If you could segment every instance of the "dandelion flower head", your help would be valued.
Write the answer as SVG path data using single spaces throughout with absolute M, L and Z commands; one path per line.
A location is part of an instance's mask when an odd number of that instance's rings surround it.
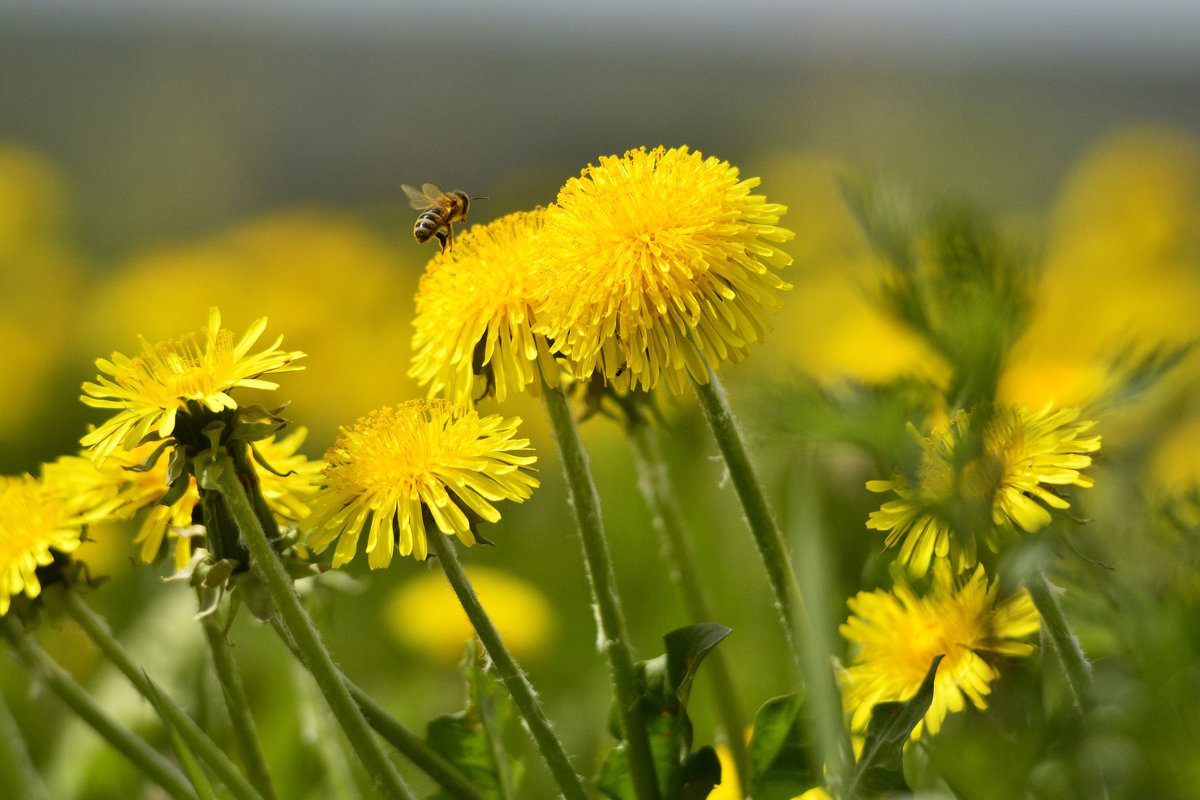
M 128 451 L 118 451 L 98 465 L 87 458 L 76 456 L 61 457 L 45 467 L 46 474 L 55 476 L 62 485 L 70 485 L 82 497 L 92 496 L 97 499 L 83 502 L 85 507 L 118 519 L 133 517 L 144 512 L 133 540 L 138 547 L 138 561 L 148 563 L 157 560 L 165 540 L 172 540 L 173 566 L 182 570 L 192 556 L 194 540 L 188 533 L 193 531 L 200 497 L 194 478 L 187 476 L 189 484 L 181 496 L 168 506 L 160 502 L 169 492 L 168 457 L 161 456 L 145 469 L 139 467 L 158 447 L 157 442 L 147 442 Z M 309 460 L 297 451 L 307 435 L 306 428 L 298 427 L 284 437 L 273 436 L 253 443 L 261 457 L 273 469 L 258 472 L 262 492 L 269 508 L 283 521 L 298 522 L 310 514 L 308 502 L 316 491 L 315 480 L 324 462 Z
M 611 384 L 652 389 L 663 379 L 677 392 L 682 391 L 687 373 L 704 382 L 708 376 L 702 355 L 714 366 L 743 358 L 750 343 L 762 340 L 769 327 L 768 316 L 782 305 L 776 292 L 791 288 L 775 272 L 793 260 L 774 245 L 792 239 L 793 233 L 777 225 L 786 208 L 752 192 L 759 179 L 740 179 L 738 170 L 726 162 L 681 148 L 660 148 L 601 158 L 564 186 L 548 211 L 541 241 L 539 324 L 558 350 L 569 356 L 580 379 L 599 371 Z
M 324 486 L 313 502 L 314 530 L 308 543 L 315 552 L 322 552 L 336 538 L 340 538 L 332 560 L 335 568 L 353 559 L 361 532 L 366 532 L 370 568 L 382 568 L 390 564 L 394 550 L 422 561 L 427 557 L 426 517 L 444 534 L 457 536 L 466 546 L 475 543 L 474 521 L 495 522 L 501 517 L 493 502 L 507 499 L 522 503 L 539 483 L 529 472 L 536 460 L 526 439 L 515 438 L 520 418 L 480 417 L 475 410 L 440 399 L 414 401 L 376 410 L 341 431 L 335 443 L 325 455 Z
M 32 598 L 37 597 L 43 589 L 36 569 L 52 564 L 55 553 L 68 554 L 75 552 L 81 543 L 82 529 L 86 519 L 79 515 L 73 501 L 67 493 L 56 489 L 53 483 L 27 475 L 17 476 L 0 476 L 0 617 L 8 612 L 13 597 L 22 594 Z
M 980 534 L 987 549 L 997 553 L 1002 533 L 1018 529 L 1032 534 L 1052 522 L 1049 508 L 1066 509 L 1070 502 L 1053 488 L 1072 484 L 1087 489 L 1094 481 L 1079 471 L 1091 465 L 1091 454 L 1100 448 L 1100 436 L 1083 436 L 1096 422 L 1079 419 L 1079 408 L 1052 409 L 1048 406 L 1037 413 L 1010 407 L 991 408 L 981 424 L 977 418 L 982 411 L 961 412 L 922 442 L 921 462 L 914 482 L 899 475 L 888 481 L 869 481 L 866 488 L 876 492 L 894 491 L 898 498 L 887 502 L 869 516 L 867 527 L 887 532 L 886 547 L 900 545 L 898 557 L 913 576 L 925 575 L 934 559 L 947 559 L 956 574 L 972 566 L 978 558 L 974 524 L 961 525 L 963 507 L 983 507 L 990 526 L 983 527 Z M 978 440 L 979 453 L 964 454 L 964 442 Z
M 1038 615 L 1025 589 L 1000 598 L 996 581 L 990 585 L 981 565 L 957 586 L 946 568 L 936 570 L 931 592 L 921 597 L 906 583 L 898 583 L 892 591 L 861 592 L 847 602 L 852 615 L 839 629 L 842 636 L 856 647 L 851 665 L 841 673 L 844 708 L 851 713 L 851 730 L 865 731 L 872 707 L 879 703 L 907 700 L 917 692 L 935 656 L 944 655 L 936 675 L 932 703 L 922 722 L 935 735 L 948 713 L 963 710 L 967 699 L 979 710 L 987 708 L 986 696 L 1000 673 L 990 658 L 1028 656 L 1034 648 L 1021 640 L 1039 629 Z M 923 725 L 918 725 L 912 736 L 919 736 Z
M 84 382 L 82 400 L 86 405 L 117 410 L 116 414 L 83 438 L 82 443 L 97 464 L 119 449 L 131 450 L 151 435 L 164 440 L 174 431 L 177 414 L 190 402 L 195 402 L 213 412 L 238 408 L 229 392 L 234 388 L 274 390 L 278 384 L 262 379 L 262 375 L 301 369 L 292 362 L 304 356 L 303 352 L 278 350 L 282 337 L 260 353 L 249 352 L 266 328 L 266 317 L 256 321 L 242 338 L 235 342 L 231 331 L 221 328 L 221 315 L 215 307 L 210 311 L 207 327 L 199 334 L 192 333 L 182 339 L 153 345 L 142 339 L 143 352 L 133 359 L 115 352 L 111 359 L 98 359 L 96 363 L 101 372 L 97 383 Z
M 537 236 L 542 227 L 545 209 L 514 213 L 486 225 L 476 225 L 457 238 L 453 247 L 435 256 L 422 277 L 416 297 L 413 344 L 414 358 L 409 374 L 428 387 L 431 396 L 444 396 L 456 403 L 470 403 L 489 393 L 502 403 L 509 392 L 539 391 L 538 366 L 552 386 L 558 375 L 544 335 L 534 334 L 531 304 L 534 289 L 532 271 L 538 252 Z

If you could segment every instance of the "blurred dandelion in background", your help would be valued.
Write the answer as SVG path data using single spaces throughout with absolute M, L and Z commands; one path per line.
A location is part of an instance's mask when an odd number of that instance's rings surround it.
M 394 590 L 389 599 L 382 607 L 386 630 L 390 631 L 397 641 L 414 651 L 445 664 L 457 664 L 462 658 L 464 645 L 474 637 L 475 633 L 452 588 L 440 573 L 428 572 L 412 576 Z M 521 661 L 542 657 L 553 642 L 557 626 L 557 616 L 550 600 L 537 586 L 508 571 L 477 565 L 466 567 L 467 577 L 512 654 Z
M 1038 614 L 1024 588 L 1009 596 L 1000 596 L 999 581 L 990 582 L 981 565 L 970 574 L 954 580 L 946 568 L 935 570 L 931 592 L 922 595 L 901 581 L 890 591 L 860 592 L 847 602 L 852 615 L 838 630 L 853 647 L 852 663 L 841 672 L 844 706 L 851 715 L 851 729 L 860 732 L 866 729 L 872 706 L 881 702 L 906 700 L 916 692 L 936 655 L 945 655 L 938 668 L 932 705 L 912 735 L 919 736 L 923 727 L 935 735 L 948 713 L 961 711 L 968 699 L 977 709 L 986 709 L 992 683 L 1000 677 L 999 664 L 1005 658 L 1028 656 L 1035 648 L 1022 640 L 1039 629 Z

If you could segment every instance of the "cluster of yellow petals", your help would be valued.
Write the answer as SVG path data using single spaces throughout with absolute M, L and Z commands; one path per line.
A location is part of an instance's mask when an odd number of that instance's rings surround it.
M 169 459 L 163 454 L 147 469 L 136 469 L 157 447 L 157 442 L 147 442 L 128 451 L 118 451 L 100 464 L 79 456 L 64 456 L 44 467 L 45 474 L 79 499 L 81 507 L 92 510 L 94 514 L 120 519 L 133 517 L 144 511 L 133 542 L 139 546 L 138 559 L 144 563 L 155 561 L 167 536 L 174 542 L 172 560 L 176 569 L 183 569 L 193 554 L 192 540 L 187 534 L 193 525 L 195 507 L 201 502 L 194 478 L 189 478 L 189 487 L 173 504 L 163 505 L 159 502 L 169 491 L 168 470 Z M 308 434 L 305 428 L 299 427 L 284 436 L 274 436 L 253 443 L 261 457 L 272 469 L 259 472 L 260 485 L 268 506 L 282 521 L 299 522 L 310 514 L 308 502 L 317 490 L 315 481 L 323 466 L 321 461 L 311 461 L 297 451 Z
M 550 385 L 557 385 L 558 368 L 554 365 L 545 336 L 534 331 L 535 320 L 532 303 L 535 285 L 533 268 L 538 255 L 538 239 L 546 210 L 514 213 L 488 224 L 475 226 L 456 239 L 454 246 L 432 259 L 419 283 L 414 321 L 413 364 L 408 374 L 429 387 L 430 396 L 443 396 L 457 403 L 472 403 L 489 393 L 502 403 L 508 394 L 528 390 L 536 394 L 540 387 L 539 370 Z
M 741 360 L 751 342 L 761 341 L 769 327 L 768 315 L 782 305 L 776 292 L 791 288 L 773 270 L 789 265 L 792 258 L 774 246 L 793 237 L 791 232 L 777 225 L 786 208 L 751 192 L 760 180 L 745 179 L 727 162 L 681 148 L 660 148 L 601 158 L 564 186 L 549 210 L 541 239 L 542 269 L 539 315 L 548 337 L 572 361 L 577 378 L 599 373 L 619 387 L 634 385 L 650 390 L 663 380 L 676 392 L 682 391 L 687 374 L 706 382 L 705 358 L 715 368 L 720 362 Z
M 792 288 L 775 273 L 792 259 L 775 246 L 794 235 L 777 224 L 786 208 L 752 192 L 759 179 L 743 179 L 729 163 L 682 148 L 660 148 L 601 158 L 564 186 L 550 208 L 516 214 L 470 230 L 430 263 L 417 295 L 412 376 L 436 394 L 461 403 L 539 387 L 538 371 L 554 386 L 557 373 L 551 352 L 581 381 L 597 375 L 618 388 L 652 389 L 664 381 L 675 393 L 683 390 L 688 376 L 707 382 L 708 367 L 740 360 L 770 327 L 769 316 L 782 305 L 777 292 Z
M 132 450 L 153 434 L 163 440 L 173 433 L 177 413 L 191 400 L 215 412 L 238 407 L 229 393 L 233 388 L 274 390 L 278 385 L 260 376 L 303 368 L 292 363 L 305 355 L 300 352 L 278 350 L 282 336 L 262 352 L 249 353 L 267 326 L 265 317 L 256 321 L 242 338 L 235 343 L 232 332 L 222 328 L 219 310 L 211 309 L 207 327 L 199 334 L 193 333 L 181 339 L 153 345 L 142 339 L 143 352 L 132 358 L 115 352 L 110 359 L 99 359 L 95 362 L 101 373 L 96 382 L 84 382 L 82 401 L 89 406 L 117 410 L 116 414 L 81 440 L 94 462 L 100 463 L 117 450 Z
M 360 535 L 365 530 L 370 567 L 379 568 L 389 565 L 395 551 L 422 561 L 427 557 L 426 514 L 440 532 L 456 536 L 466 545 L 474 544 L 473 519 L 496 522 L 501 516 L 492 503 L 504 499 L 523 502 L 538 484 L 529 469 L 536 460 L 526 439 L 515 438 L 520 418 L 482 417 L 469 407 L 436 399 L 418 400 L 374 411 L 343 430 L 325 456 L 324 487 L 313 501 L 314 529 L 309 545 L 318 553 L 340 536 L 333 558 L 334 568 L 345 564 L 355 556 Z
M 890 591 L 861 592 L 847 602 L 852 616 L 838 629 L 843 637 L 857 647 L 851 665 L 841 673 L 844 707 L 851 715 L 851 730 L 865 731 L 872 707 L 878 703 L 907 700 L 916 693 L 936 656 L 945 655 L 937 670 L 932 703 L 922 722 L 935 735 L 947 714 L 963 710 L 967 699 L 978 709 L 987 708 L 986 696 L 999 673 L 987 657 L 1020 657 L 1032 653 L 1033 646 L 1020 640 L 1039 630 L 1039 616 L 1024 588 L 1006 597 L 999 596 L 998 581 L 990 584 L 981 565 L 958 585 L 946 568 L 935 571 L 933 590 L 921 597 L 906 583 L 899 583 Z M 912 735 L 919 736 L 922 728 L 919 724 Z
M 1053 409 L 1048 406 L 1037 412 L 1005 406 L 988 410 L 979 454 L 963 460 L 962 443 L 976 433 L 978 411 L 960 411 L 950 423 L 934 431 L 922 444 L 920 468 L 915 483 L 900 476 L 866 483 L 871 492 L 893 492 L 898 496 L 870 514 L 866 527 L 888 532 L 886 546 L 900 545 L 898 558 L 915 577 L 925 574 L 935 559 L 947 559 L 956 573 L 971 567 L 978 556 L 975 535 L 956 529 L 952 509 L 968 504 L 985 506 L 995 528 L 981 532 L 984 545 L 996 552 L 1001 534 L 1017 528 L 1031 534 L 1051 523 L 1049 508 L 1066 509 L 1070 502 L 1052 488 L 1069 485 L 1092 487 L 1093 480 L 1079 471 L 1091 465 L 1091 454 L 1100 448 L 1100 436 L 1083 436 L 1096 422 L 1080 419 L 1080 408 Z
M 87 520 L 81 515 L 78 500 L 49 481 L 28 475 L 15 476 L 0 476 L 0 617 L 8 612 L 13 597 L 22 594 L 32 598 L 41 594 L 41 584 L 36 569 L 52 564 L 55 551 L 62 554 L 72 554 L 80 545 L 82 529 Z

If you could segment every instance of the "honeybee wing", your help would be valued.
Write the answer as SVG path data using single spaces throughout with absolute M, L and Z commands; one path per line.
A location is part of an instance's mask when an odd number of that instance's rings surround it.
M 424 184 L 424 191 L 419 190 L 409 185 L 405 184 L 401 188 L 405 193 L 409 200 L 411 206 L 415 209 L 423 211 L 431 207 L 434 201 L 427 193 L 430 187 L 438 191 L 436 186 L 429 184 Z

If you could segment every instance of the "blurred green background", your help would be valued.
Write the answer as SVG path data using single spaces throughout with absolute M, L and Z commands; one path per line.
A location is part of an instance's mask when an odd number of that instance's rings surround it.
M 978 204 L 1033 254 L 1045 275 L 1038 313 L 1005 388 L 1008 398 L 1035 405 L 1086 399 L 1114 347 L 1188 341 L 1200 332 L 1200 60 L 1200 12 L 1185 3 L 1013 5 L 1003 12 L 983 4 L 623 3 L 588 10 L 537 3 L 91 3 L 58 1 L 0 5 L 0 470 L 17 474 L 74 449 L 93 415 L 76 400 L 95 358 L 199 329 L 213 303 L 236 333 L 264 314 L 286 347 L 308 351 L 307 370 L 283 378 L 293 417 L 309 428 L 308 454 L 316 458 L 358 414 L 421 394 L 406 376 L 415 281 L 433 249 L 416 246 L 399 184 L 430 181 L 491 198 L 472 205 L 472 223 L 551 201 L 560 185 L 597 157 L 641 146 L 686 144 L 762 178 L 762 191 L 791 208 L 783 223 L 797 232 L 791 291 L 772 339 L 724 375 L 775 497 L 784 508 L 795 443 L 768 430 L 753 411 L 767 387 L 799 372 L 825 383 L 937 370 L 919 343 L 863 300 L 874 266 L 838 191 L 841 177 L 869 174 L 924 201 L 946 197 Z M 518 653 L 585 773 L 605 743 L 606 678 L 553 442 L 537 402 L 517 400 L 500 410 L 521 416 L 539 454 L 543 486 L 526 505 L 505 507 L 490 548 L 475 548 L 464 559 L 517 577 L 546 618 Z M 419 640 L 416 628 L 441 629 L 446 599 L 419 594 L 427 568 L 404 560 L 375 575 L 354 564 L 355 586 L 325 580 L 313 603 L 344 669 L 417 730 L 432 716 L 462 707 L 453 645 Z M 735 630 L 725 645 L 749 708 L 791 688 L 762 572 L 690 396 L 667 402 L 678 446 L 671 456 L 723 622 Z M 152 671 L 206 715 L 219 706 L 187 591 L 129 563 L 133 550 L 117 530 L 80 552 L 113 578 L 93 598 Z M 598 418 L 585 426 L 635 643 L 643 658 L 659 653 L 662 633 L 687 622 L 669 583 L 618 427 Z M 284 797 L 320 796 L 331 732 L 321 716 L 304 720 L 294 699 L 309 691 L 268 631 L 243 618 L 232 630 Z M 56 797 L 126 797 L 137 776 L 68 720 L 4 657 L 0 682 Z M 1129 458 L 1133 495 L 1148 475 L 1159 488 L 1195 485 L 1200 427 L 1192 362 L 1167 396 L 1100 432 Z M 861 524 L 879 501 L 862 488 L 881 468 L 854 448 L 827 452 L 818 472 L 834 540 L 830 631 L 844 615 L 844 597 L 865 586 L 879 542 Z M 155 736 L 148 709 L 123 693 L 70 625 L 51 623 L 40 638 L 100 695 Z M 707 695 L 696 692 L 698 741 L 713 736 Z M 492 602 L 499 617 L 524 601 L 500 584 Z M 544 796 L 545 776 L 532 767 L 530 797 Z

